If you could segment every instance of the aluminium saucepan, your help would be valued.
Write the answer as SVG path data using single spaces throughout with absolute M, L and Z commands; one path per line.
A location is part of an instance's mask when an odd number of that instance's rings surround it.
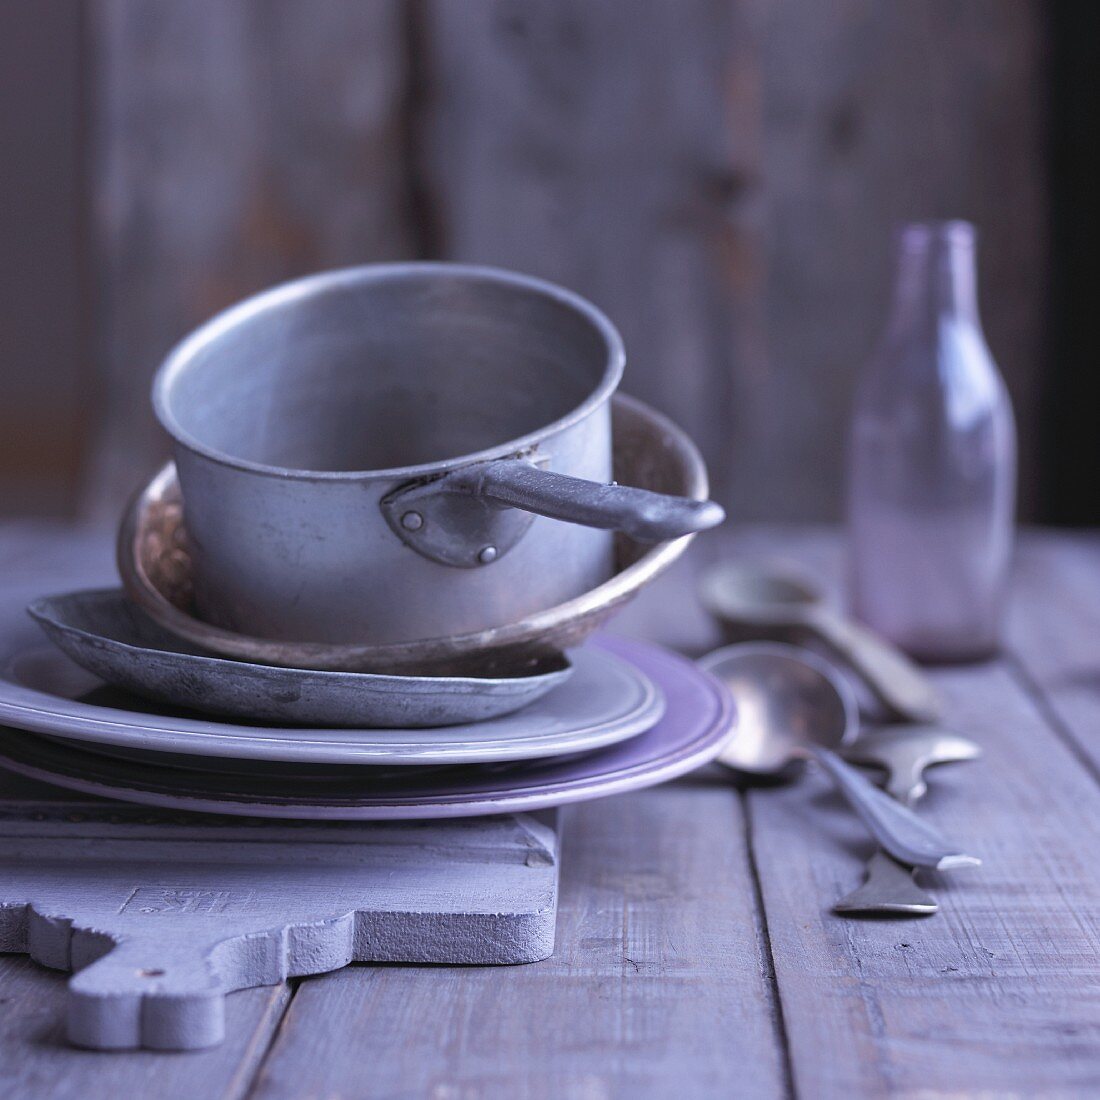
M 133 499 L 120 524 L 117 565 L 129 598 L 166 630 L 205 651 L 257 663 L 295 668 L 412 674 L 493 676 L 525 674 L 533 663 L 584 643 L 608 618 L 666 571 L 690 546 L 692 535 L 657 543 L 640 543 L 622 535 L 615 538 L 616 571 L 608 581 L 566 602 L 505 625 L 481 631 L 401 643 L 322 643 L 264 639 L 219 627 L 199 618 L 194 603 L 191 545 L 184 520 L 182 498 L 174 463 L 169 462 Z M 675 423 L 620 391 L 612 397 L 613 475 L 620 483 L 640 486 L 660 493 L 703 500 L 709 495 L 705 466 L 691 439 Z
M 398 643 L 493 629 L 574 598 L 606 581 L 613 572 L 613 530 L 653 542 L 690 534 L 722 521 L 719 505 L 611 484 L 610 400 L 623 372 L 622 340 L 606 317 L 584 299 L 547 282 L 494 269 L 451 264 L 417 263 L 360 267 L 321 274 L 276 287 L 225 311 L 182 342 L 159 369 L 154 385 L 154 408 L 173 441 L 192 554 L 196 608 L 212 624 L 264 638 L 323 643 Z

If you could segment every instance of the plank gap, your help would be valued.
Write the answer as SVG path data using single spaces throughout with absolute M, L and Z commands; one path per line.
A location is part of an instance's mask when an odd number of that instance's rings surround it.
M 283 1032 L 292 1005 L 304 977 L 291 977 L 281 984 L 282 1002 L 276 1018 L 266 1034 L 266 1040 L 254 1060 L 242 1059 L 240 1070 L 242 1075 L 248 1073 L 248 1080 L 241 1083 L 241 1088 L 234 1099 L 249 1100 L 253 1097 L 275 1046 Z
M 792 1100 L 796 1100 L 793 1065 L 772 946 L 760 877 L 756 860 L 754 828 L 749 801 L 746 791 L 738 790 L 738 804 L 745 836 L 745 848 L 756 918 L 755 925 L 759 951 L 767 966 L 764 983 L 776 1040 L 779 1049 L 784 1095 Z
M 1077 738 L 1069 724 L 1063 719 L 1037 679 L 1032 676 L 1022 658 L 1010 650 L 1006 650 L 1002 659 L 1002 664 L 1030 701 L 1043 720 L 1098 786 L 1100 786 L 1100 768 L 1084 746 Z

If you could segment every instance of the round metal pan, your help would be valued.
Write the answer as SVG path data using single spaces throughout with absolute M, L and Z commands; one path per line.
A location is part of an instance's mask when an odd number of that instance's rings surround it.
M 170 463 L 133 499 L 120 528 L 117 563 L 128 595 L 164 628 L 209 652 L 265 664 L 301 668 L 442 675 L 496 675 L 521 669 L 530 662 L 581 644 L 608 616 L 659 575 L 687 549 L 693 535 L 654 544 L 640 543 L 620 534 L 614 541 L 614 575 L 582 594 L 550 608 L 491 629 L 393 644 L 366 644 L 280 641 L 241 634 L 205 621 L 197 614 L 194 603 L 192 555 L 175 468 Z M 705 467 L 695 445 L 675 424 L 638 401 L 619 394 L 612 399 L 613 471 L 615 479 L 658 492 L 703 501 L 709 490 Z

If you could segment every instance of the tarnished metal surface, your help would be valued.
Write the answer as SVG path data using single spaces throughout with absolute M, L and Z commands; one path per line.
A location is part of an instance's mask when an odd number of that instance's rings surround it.
M 859 711 L 853 690 L 828 661 L 812 651 L 781 643 L 741 643 L 720 649 L 702 658 L 699 664 L 726 685 L 734 700 L 740 735 L 719 757 L 719 762 L 739 772 L 778 775 L 796 758 L 813 760 L 826 774 L 885 851 L 905 864 L 945 870 L 977 865 L 980 860 L 963 852 L 962 848 L 877 787 L 836 753 L 858 734 Z
M 640 544 L 620 535 L 615 542 L 615 575 L 579 596 L 497 628 L 413 642 L 384 645 L 281 642 L 244 635 L 205 622 L 196 615 L 191 580 L 191 552 L 174 468 L 169 464 L 132 502 L 119 533 L 119 566 L 128 594 L 166 629 L 209 651 L 266 664 L 323 669 L 491 674 L 498 670 L 516 669 L 531 659 L 578 645 L 616 609 L 667 568 L 686 549 L 692 536 L 653 545 Z M 701 500 L 707 496 L 707 475 L 701 459 L 690 439 L 669 420 L 633 399 L 617 394 L 612 403 L 615 479 L 659 492 Z
M 500 627 L 580 595 L 612 576 L 612 529 L 648 539 L 676 537 L 722 521 L 719 505 L 659 498 L 648 492 L 612 486 L 609 401 L 623 372 L 622 340 L 606 317 L 584 299 L 550 283 L 496 269 L 457 264 L 370 265 L 329 272 L 276 287 L 219 315 L 178 345 L 158 372 L 153 393 L 156 415 L 171 437 L 191 535 L 194 597 L 203 619 L 226 628 L 277 641 L 391 644 Z M 382 509 L 395 491 L 458 475 L 461 489 L 430 515 L 410 508 L 387 518 Z M 483 532 L 487 499 L 492 506 L 534 512 L 538 516 L 499 545 Z M 436 524 L 446 527 L 442 540 L 430 537 Z
M 518 676 L 502 678 L 401 676 L 278 668 L 218 658 L 188 650 L 179 640 L 152 621 L 117 588 L 74 592 L 35 600 L 27 609 L 61 651 L 102 680 L 157 701 L 209 713 L 267 722 L 318 726 L 414 729 L 476 722 L 505 715 L 527 706 L 568 679 L 574 669 L 566 657 L 549 657 Z
M 400 486 L 380 501 L 381 511 L 394 534 L 404 543 L 426 558 L 446 565 L 464 568 L 477 568 L 493 564 L 520 542 L 534 521 L 534 512 L 513 508 L 502 508 L 492 502 L 466 492 L 462 482 L 454 482 L 461 470 L 428 481 L 420 480 Z M 511 464 L 524 460 L 512 459 Z
M 836 611 L 808 578 L 786 571 L 734 561 L 722 561 L 705 572 L 698 587 L 700 602 L 721 624 L 728 641 L 737 642 L 767 639 L 798 644 L 810 641 L 821 646 L 860 677 L 888 714 L 909 722 L 935 721 L 943 706 L 928 676 L 906 655 L 874 632 Z
M 268 769 L 293 764 L 304 772 L 316 768 L 369 769 L 372 779 L 398 774 L 394 768 L 433 769 L 446 766 L 534 761 L 595 751 L 628 740 L 652 728 L 663 715 L 667 701 L 659 688 L 630 661 L 617 656 L 601 638 L 574 654 L 572 676 L 519 711 L 492 719 L 428 728 L 318 726 L 202 715 L 178 706 L 150 704 L 109 686 L 48 643 L 24 611 L 22 592 L 7 590 L 0 578 L 0 725 L 8 728 L 1 740 L 9 740 L 22 730 L 85 745 L 87 750 L 132 759 L 135 753 L 155 759 L 159 764 L 230 773 L 268 774 Z M 348 678 L 348 674 L 266 669 L 284 693 L 313 678 Z
M 429 482 L 418 482 L 402 488 L 382 500 L 382 509 L 392 530 L 408 545 L 433 561 L 465 567 L 489 566 L 520 541 L 535 514 L 596 528 L 619 531 L 641 541 L 656 542 L 707 529 L 721 522 L 725 512 L 713 502 L 666 495 L 631 486 L 601 484 L 543 469 L 536 463 L 518 458 L 469 465 Z

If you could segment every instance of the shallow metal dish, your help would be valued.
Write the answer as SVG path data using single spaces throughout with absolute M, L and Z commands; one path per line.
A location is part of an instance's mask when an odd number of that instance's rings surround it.
M 332 670 L 491 675 L 523 668 L 527 663 L 581 644 L 614 611 L 673 563 L 689 545 L 692 535 L 657 544 L 641 544 L 620 535 L 616 540 L 616 571 L 612 578 L 576 598 L 512 624 L 479 632 L 386 645 L 283 642 L 242 635 L 204 622 L 194 614 L 191 565 L 182 501 L 173 464 L 168 464 L 132 502 L 121 526 L 118 551 L 119 569 L 128 595 L 164 628 L 206 650 L 267 665 Z M 663 493 L 703 500 L 709 492 L 706 471 L 699 453 L 685 433 L 665 417 L 636 400 L 620 394 L 613 398 L 614 477 L 625 483 Z
M 464 768 L 406 768 L 403 775 L 375 776 L 373 768 L 332 768 L 294 765 L 247 775 L 120 760 L 29 733 L 0 738 L 0 767 L 87 794 L 188 811 L 308 820 L 400 820 L 444 818 L 531 811 L 652 786 L 699 768 L 717 755 L 731 735 L 734 718 L 730 695 L 717 680 L 685 659 L 662 648 L 626 639 L 610 638 L 599 643 L 650 681 L 669 703 L 662 719 L 644 732 L 595 751 L 521 763 L 505 762 Z M 562 691 L 570 691 L 580 672 Z
M 85 742 L 98 752 L 152 752 L 167 764 L 188 757 L 199 759 L 192 766 L 217 769 L 214 759 L 355 768 L 410 766 L 416 768 L 535 759 L 588 752 L 636 736 L 660 720 L 666 701 L 656 686 L 627 659 L 620 659 L 600 638 L 575 653 L 575 672 L 563 685 L 518 712 L 484 721 L 421 729 L 323 727 L 250 723 L 246 720 L 202 715 L 179 707 L 149 702 L 105 684 L 44 640 L 19 607 L 0 607 L 0 727 L 0 741 L 20 738 L 23 730 L 67 741 Z
M 569 678 L 574 668 L 565 656 L 549 657 L 522 675 L 502 678 L 402 676 L 279 668 L 204 655 L 193 651 L 150 619 L 118 589 L 100 589 L 39 598 L 27 610 L 64 654 L 104 681 L 154 700 L 211 714 L 273 723 L 316 726 L 419 729 L 479 722 L 509 714 L 526 707 Z

